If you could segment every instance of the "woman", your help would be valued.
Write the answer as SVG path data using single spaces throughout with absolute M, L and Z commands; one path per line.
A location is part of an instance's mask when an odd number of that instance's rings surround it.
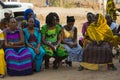
M 61 43 L 61 27 L 57 25 L 56 24 L 56 16 L 55 18 L 54 13 L 49 13 L 46 18 L 46 24 L 42 26 L 42 31 L 41 29 L 42 34 L 43 48 L 44 48 L 46 53 L 45 58 L 45 68 L 48 69 L 49 67 L 49 59 L 50 57 L 54 57 L 55 59 L 56 60 L 52 63 L 54 63 L 53 67 L 54 69 L 58 69 L 59 65 L 59 63 L 60 63 L 62 59 L 64 59 L 67 55 L 66 49 L 64 47 Z
M 4 18 L 1 20 L 1 26 L 3 29 L 8 28 L 8 24 L 10 20 L 10 19 L 12 16 L 12 11 L 10 10 L 5 10 L 4 14 Z
M 112 50 L 110 44 L 112 44 L 114 40 L 113 34 L 111 30 L 110 31 L 110 27 L 107 24 L 106 20 L 103 15 L 99 14 L 97 14 L 95 18 L 95 22 L 91 24 L 90 25 L 87 30 L 87 34 L 85 35 L 87 39 L 87 43 L 86 47 L 83 52 L 83 57 L 82 61 L 81 66 L 79 70 L 83 70 L 83 68 L 89 69 L 92 70 L 98 70 L 99 63 L 100 64 L 106 64 L 108 65 L 108 69 L 111 70 L 117 70 L 117 69 L 114 65 L 112 59 Z
M 36 19 L 36 15 L 34 13 L 32 9 L 26 9 L 24 13 L 24 19 L 22 23 L 22 26 L 24 23 L 24 28 L 27 26 L 27 22 L 29 18 L 34 18 L 35 27 L 39 28 L 40 30 L 40 22 Z
M 41 34 L 38 28 L 35 27 L 34 19 L 33 18 L 29 18 L 28 20 L 28 24 L 27 28 L 24 28 L 23 32 L 24 30 L 25 40 L 25 41 L 27 45 L 28 46 L 30 51 L 32 52 L 33 60 L 35 61 L 35 65 L 36 69 L 35 69 L 38 73 L 41 69 L 41 67 L 43 59 L 45 52 L 41 46 Z
M 90 12 L 88 13 L 87 14 L 87 22 L 84 23 L 82 29 L 82 35 L 84 36 L 86 32 L 89 25 L 94 21 L 94 16 L 96 16 L 92 13 Z
M 4 40 L 3 42 L 4 38 L 3 32 L 0 28 L 0 78 L 3 78 L 5 75 L 5 68 L 6 66 L 4 57 L 5 55 L 4 56 L 3 44 Z
M 84 23 L 82 27 L 82 35 L 79 40 L 79 43 L 82 47 L 85 46 L 85 42 L 84 37 L 88 27 L 94 20 L 94 16 L 96 16 L 92 13 L 90 12 L 88 13 L 87 14 L 87 22 Z M 82 36 L 83 36 L 83 37 L 82 38 Z
M 81 46 L 77 44 L 77 29 L 74 25 L 75 20 L 74 17 L 75 16 L 67 16 L 67 26 L 66 24 L 63 28 L 62 35 L 63 33 L 62 37 L 63 35 L 62 43 L 63 43 L 65 48 L 66 48 L 67 51 L 69 56 L 68 57 L 67 61 L 65 62 L 69 64 L 69 66 L 72 66 L 72 61 L 75 61 L 80 62 L 82 59 L 82 47 Z
M 8 28 L 4 31 L 5 41 L 5 57 L 7 64 L 7 71 L 9 75 L 14 76 L 18 76 L 32 74 L 33 70 L 32 69 L 32 56 L 29 50 L 25 47 L 24 42 L 23 31 L 20 29 L 16 27 L 17 23 L 15 18 L 11 18 L 9 24 L 9 28 Z
M 112 31 L 114 35 L 119 35 L 119 29 L 120 29 L 119 25 L 115 22 L 113 21 L 111 16 L 107 14 L 105 17 L 107 21 L 107 23 Z M 114 49 L 116 49 L 116 54 L 113 54 L 113 58 L 114 57 L 119 55 L 119 49 L 118 48 L 120 47 Z
M 114 0 L 107 0 L 106 10 L 106 14 L 108 14 L 112 17 L 113 21 L 116 21 L 117 20 L 117 16 L 116 11 L 119 11 L 120 13 L 120 9 L 117 9 L 115 5 Z

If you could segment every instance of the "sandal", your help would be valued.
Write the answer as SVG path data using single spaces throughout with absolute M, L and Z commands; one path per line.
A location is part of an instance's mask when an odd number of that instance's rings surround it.
M 78 71 L 80 71 L 84 70 L 84 67 L 80 66 L 78 67 Z
M 116 71 L 117 69 L 113 64 L 109 66 L 108 65 L 108 70 Z
M 72 61 L 69 61 L 65 60 L 65 62 L 68 66 L 69 64 L 69 67 L 72 67 Z
M 4 75 L 0 74 L 0 78 L 4 78 Z

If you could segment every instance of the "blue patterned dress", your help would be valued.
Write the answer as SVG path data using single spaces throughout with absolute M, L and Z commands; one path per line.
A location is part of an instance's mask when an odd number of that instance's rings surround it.
M 24 28 L 23 32 L 24 31 L 25 38 L 25 42 L 30 44 L 35 47 L 37 47 L 37 44 L 40 43 L 41 43 L 41 35 L 38 28 L 35 28 L 34 33 L 35 34 L 30 34 L 28 30 L 26 29 L 28 28 Z M 40 71 L 41 69 L 41 67 L 44 55 L 45 55 L 45 53 L 44 49 L 40 46 L 39 50 L 40 52 L 40 54 L 36 54 L 36 53 L 33 49 L 29 47 L 28 49 L 31 51 L 33 60 L 34 60 L 36 65 L 35 64 L 36 68 L 36 71 Z

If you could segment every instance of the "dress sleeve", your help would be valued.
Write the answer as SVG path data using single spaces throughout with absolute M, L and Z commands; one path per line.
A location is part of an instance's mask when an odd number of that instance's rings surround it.
M 2 30 L 0 30 L 0 40 L 4 40 L 4 35 Z
M 37 36 L 37 43 L 41 43 L 41 31 L 37 28 L 36 27 L 37 32 L 36 30 L 37 34 L 36 33 Z
M 24 39 L 25 43 L 28 43 L 28 36 L 30 35 L 27 35 L 27 31 L 25 27 L 23 30 L 24 35 Z
M 45 36 L 46 34 L 47 29 L 47 25 L 43 25 L 41 29 L 41 33 L 42 35 L 40 36 Z
M 56 25 L 57 30 L 57 34 L 60 34 L 62 32 L 62 28 L 58 25 Z

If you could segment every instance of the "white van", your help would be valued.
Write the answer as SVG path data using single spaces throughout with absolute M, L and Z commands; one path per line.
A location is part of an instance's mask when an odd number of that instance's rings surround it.
M 14 2 L 3 2 L 0 0 L 0 21 L 3 17 L 4 19 L 4 12 L 7 10 L 11 10 L 13 14 L 11 15 L 15 17 L 19 16 L 23 16 L 24 15 L 24 11 L 29 8 L 32 8 L 33 10 L 33 6 L 34 7 L 32 3 L 28 3 Z

